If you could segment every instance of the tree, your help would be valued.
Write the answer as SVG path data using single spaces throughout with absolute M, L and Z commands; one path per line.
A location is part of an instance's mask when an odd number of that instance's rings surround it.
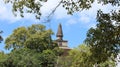
M 8 55 L 3 52 L 0 52 L 0 66 L 5 67 L 3 63 L 6 59 L 8 56 Z
M 96 65 L 99 67 L 111 67 L 109 66 L 113 67 L 117 66 L 116 65 L 115 61 L 111 59 L 113 59 L 114 58 L 110 59 L 109 59 L 104 62 L 102 62 L 98 64 L 96 64 L 96 58 L 93 56 L 91 50 L 90 52 L 90 47 L 84 44 L 83 44 L 79 46 L 78 47 L 73 49 L 70 51 L 68 56 L 63 56 L 59 57 L 58 62 L 58 66 L 56 67 L 92 67 Z
M 42 53 L 35 51 L 37 50 L 33 50 L 26 48 L 20 48 L 12 51 L 8 54 L 6 54 L 0 53 L 0 66 L 5 67 L 55 67 L 56 62 L 57 60 L 57 56 L 59 55 L 56 55 L 55 51 L 50 49 L 43 50 L 43 52 L 40 52 Z
M 93 6 L 90 6 L 96 1 L 97 1 L 98 4 L 107 5 L 107 4 L 111 4 L 113 6 L 120 6 L 120 1 L 119 0 L 62 0 L 63 2 L 63 7 L 65 7 L 65 8 L 68 12 L 68 14 L 73 14 L 75 12 L 81 11 L 85 9 L 89 9 Z M 98 10 L 99 10 L 99 9 L 98 8 Z
M 107 13 L 109 14 L 105 14 L 101 11 L 98 11 L 97 18 L 98 23 L 96 28 L 92 28 L 88 30 L 90 31 L 88 31 L 86 41 L 85 41 L 87 45 L 89 45 L 91 49 L 90 49 L 93 54 L 92 55 L 96 58 L 96 62 L 98 63 L 103 62 L 107 60 L 112 56 L 115 58 L 116 58 L 120 50 L 120 24 L 119 22 L 120 20 L 118 19 L 120 14 L 119 13 L 115 13 L 115 12 L 111 14 Z
M 57 55 L 53 52 L 55 51 L 49 50 L 44 50 L 41 54 L 39 59 L 41 62 L 41 67 L 55 67 L 55 66 L 57 59 Z
M 47 0 L 4 0 L 6 4 L 7 3 L 11 3 L 12 5 L 12 10 L 15 15 L 17 15 L 17 13 L 20 13 L 21 17 L 24 17 L 24 13 L 27 13 L 25 12 L 35 14 L 35 17 L 38 19 L 40 19 L 41 13 L 41 9 L 40 9 L 42 6 L 42 4 L 40 3 L 47 2 Z M 54 13 L 57 8 L 58 7 L 62 4 L 64 8 L 68 11 L 68 14 L 72 14 L 77 11 L 81 11 L 82 10 L 91 8 L 91 6 L 96 0 L 61 0 L 58 5 L 55 6 L 55 7 L 48 16 Z M 100 5 L 102 2 L 103 5 L 110 4 L 113 6 L 119 6 L 120 5 L 120 1 L 118 0 L 98 0 L 97 1 Z
M 62 57 L 60 57 L 58 61 L 60 61 L 58 63 L 58 67 L 92 67 L 92 62 L 91 61 L 93 60 L 90 59 L 91 53 L 88 46 L 86 45 L 80 45 L 79 47 L 75 48 L 70 51 L 68 56 Z M 64 61 L 63 62 L 63 60 L 64 60 Z
M 41 53 L 39 53 L 34 50 L 29 49 L 25 48 L 21 48 L 13 51 L 8 55 L 7 55 L 6 59 L 5 57 L 1 59 L 4 59 L 4 61 L 2 61 L 0 59 L 0 66 L 2 66 L 5 67 L 3 66 L 8 67 L 54 67 L 54 66 L 56 62 L 56 57 L 57 57 L 53 51 L 51 50 L 45 50 Z
M 56 63 L 57 59 L 57 56 L 54 50 L 48 49 L 42 51 L 44 52 L 40 52 L 42 53 L 35 51 L 37 50 L 33 50 L 26 48 L 20 48 L 12 51 L 8 54 L 4 54 L 0 53 L 0 60 L 1 58 L 0 62 L 0 66 L 5 67 L 54 67 Z
M 33 51 L 32 51 L 28 49 L 18 49 L 11 52 L 11 53 L 7 55 L 8 56 L 4 59 L 5 60 L 0 63 L 4 66 L 2 67 L 17 67 L 15 66 L 20 67 L 26 67 L 30 66 L 31 67 L 30 65 L 34 65 L 35 67 L 35 62 L 36 58 L 33 56 L 36 54 L 35 51 L 33 55 Z M 36 61 L 36 63 L 37 63 L 37 62 Z M 29 64 L 29 65 L 28 66 L 28 64 Z M 1 65 L 0 64 L 0 66 L 1 66 Z
M 42 5 L 41 6 L 41 2 L 45 2 L 48 0 L 36 0 L 38 1 L 34 0 L 25 0 L 27 1 L 23 0 L 4 0 L 6 4 L 7 3 L 12 3 L 13 9 L 12 10 L 14 14 L 14 15 L 18 15 L 15 13 L 20 12 L 20 16 L 23 17 L 25 16 L 23 15 L 25 12 L 29 13 L 33 13 L 37 16 L 35 17 L 39 19 L 41 15 L 41 13 L 40 9 Z M 26 9 L 26 11 L 23 10 Z
M 59 49 L 58 45 L 50 38 L 51 34 L 52 34 L 54 33 L 50 30 L 46 30 L 45 27 L 45 26 L 38 24 L 37 25 L 33 25 L 28 27 L 20 27 L 14 30 L 12 34 L 5 40 L 6 45 L 5 46 L 6 49 L 12 49 L 11 51 L 4 60 L 5 61 L 1 61 L 1 65 L 5 66 L 6 67 L 17 67 L 15 66 L 22 67 L 54 67 L 57 59 L 57 56 L 61 55 L 61 49 Z
M 92 67 L 92 65 L 90 61 L 90 57 L 91 53 L 89 50 L 89 49 L 90 48 L 85 45 L 81 45 L 77 48 L 76 48 L 70 52 L 69 57 L 73 59 L 71 59 L 72 61 L 71 65 L 72 63 L 71 67 L 81 67 L 79 66 L 84 67 Z
M 97 65 L 100 67 L 116 67 L 116 62 L 110 59 L 106 61 Z
M 53 32 L 51 30 L 47 30 L 46 31 L 45 26 L 38 24 L 37 25 L 33 25 L 26 28 L 27 27 L 20 27 L 14 30 L 12 34 L 8 37 L 7 38 L 5 41 L 5 45 L 6 43 L 5 48 L 7 49 L 14 48 L 12 49 L 22 48 L 26 47 L 30 49 L 34 49 L 39 52 L 41 52 L 46 49 L 52 49 L 58 45 L 54 43 L 53 42 L 50 37 Z

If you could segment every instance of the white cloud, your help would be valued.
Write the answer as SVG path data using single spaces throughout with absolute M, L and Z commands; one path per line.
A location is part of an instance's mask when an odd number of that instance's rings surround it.
M 81 16 L 83 17 L 80 17 L 79 21 L 85 23 L 86 24 L 90 22 L 90 18 L 85 16 Z
M 24 18 L 21 18 L 18 13 L 18 16 L 14 16 L 12 12 L 12 5 L 10 4 L 6 4 L 2 1 L 4 0 L 0 0 L 0 20 L 4 20 L 3 21 L 5 20 L 10 21 L 5 23 L 14 23 L 18 21 L 27 20 L 34 21 L 36 21 L 32 23 L 35 23 L 40 22 L 36 20 L 34 15 L 32 14 L 26 13 L 24 14 Z
M 3 20 L 8 20 L 10 24 L 11 23 L 14 22 L 20 19 L 20 17 L 15 17 L 12 13 L 12 11 L 10 5 L 9 6 L 5 4 L 4 4 L 3 0 L 0 0 L 0 19 Z
M 110 5 L 111 4 L 106 5 L 98 4 L 96 0 L 92 5 L 92 7 L 88 10 L 82 10 L 84 11 L 80 12 L 80 16 L 82 14 L 88 16 L 89 17 L 96 18 L 97 10 L 101 9 L 102 11 L 106 12 L 106 13 L 111 11 L 112 9 L 117 8 Z
M 77 12 L 78 16 L 76 19 L 78 18 L 80 20 L 76 21 L 78 22 L 84 25 L 84 26 L 89 28 L 92 27 L 96 27 L 96 20 L 97 10 L 100 9 L 104 12 L 107 13 L 111 11 L 113 9 L 115 9 L 119 7 L 114 7 L 109 4 L 107 5 L 98 4 L 96 0 L 92 5 L 92 6 L 93 7 L 88 10 L 84 10 L 78 13 Z M 89 26 L 90 27 L 88 27 L 88 26 Z
M 44 3 L 42 7 L 41 6 L 42 17 L 44 18 L 50 14 L 53 10 L 59 3 L 61 0 L 48 0 L 48 2 Z M 67 12 L 62 6 L 61 4 L 56 10 L 54 14 L 53 13 L 53 17 L 57 20 L 58 19 L 65 19 L 70 17 L 70 15 L 67 15 Z
M 58 19 L 67 19 L 72 17 L 72 15 L 68 15 L 67 12 L 68 11 L 64 9 L 66 8 L 61 7 L 63 6 L 61 4 L 60 7 L 56 10 L 55 14 L 55 18 Z
M 14 23 L 21 20 L 30 20 L 30 21 L 35 21 L 35 23 L 40 22 L 39 21 L 35 19 L 35 16 L 31 14 L 28 14 L 28 13 L 23 16 L 26 16 L 24 18 L 21 18 L 20 16 L 15 17 L 12 12 L 12 7 L 11 4 L 6 4 L 3 2 L 3 0 L 0 0 L 0 20 L 6 20 L 10 22 L 6 22 L 6 23 Z M 49 10 L 53 9 L 51 7 L 54 7 L 56 3 L 54 3 L 55 2 L 55 0 L 48 1 L 48 3 L 47 3 L 43 7 L 42 11 L 43 11 L 43 15 L 45 15 L 46 13 L 49 13 Z M 52 4 L 53 2 L 54 4 Z M 50 7 L 50 6 L 52 6 Z M 50 9 L 49 8 L 50 8 Z
M 110 5 L 104 6 L 103 6 L 99 4 L 98 5 L 96 1 L 92 6 L 93 7 L 88 10 L 84 10 L 78 13 L 74 13 L 79 16 L 77 17 L 76 18 L 73 14 L 73 16 L 69 15 L 67 15 L 67 11 L 62 7 L 62 5 L 59 6 L 55 12 L 53 16 L 54 19 L 59 20 L 65 19 L 69 20 L 65 23 L 68 25 L 71 24 L 69 25 L 73 24 L 77 24 L 78 22 L 83 23 L 85 23 L 87 26 L 87 23 L 92 24 L 94 23 L 91 23 L 91 19 L 92 20 L 96 18 L 96 15 L 98 8 L 102 9 L 102 10 L 107 12 L 108 11 L 111 9 L 112 9 Z M 11 6 L 9 5 L 5 5 L 3 2 L 3 0 L 0 0 L 0 5 L 1 3 L 0 10 L 1 8 L 0 13 L 0 19 L 3 20 L 7 20 L 10 22 L 8 23 L 13 23 L 18 21 L 21 20 L 31 20 L 36 22 L 40 22 L 38 21 L 36 21 L 35 16 L 31 14 L 25 14 L 25 17 L 23 18 L 19 17 L 21 16 L 16 17 L 13 15 Z M 48 18 L 45 16 L 48 16 L 55 7 L 61 0 L 48 0 L 48 2 L 43 3 L 43 6 L 41 8 L 42 15 L 41 20 L 44 19 Z M 74 22 L 72 21 L 75 20 Z M 71 21 L 73 22 L 70 22 Z
M 58 4 L 59 0 L 49 0 L 41 5 L 44 5 L 41 7 L 41 11 L 43 16 L 47 15 L 54 9 L 57 4 Z
M 67 26 L 77 24 L 77 20 L 73 19 L 71 19 L 67 21 L 66 24 Z

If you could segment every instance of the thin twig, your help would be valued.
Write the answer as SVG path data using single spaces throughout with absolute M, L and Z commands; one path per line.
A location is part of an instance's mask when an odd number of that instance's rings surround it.
M 55 13 L 56 9 L 60 6 L 63 0 L 61 0 L 58 4 L 52 11 L 47 17 L 48 18 L 47 21 L 50 21 L 51 16 Z

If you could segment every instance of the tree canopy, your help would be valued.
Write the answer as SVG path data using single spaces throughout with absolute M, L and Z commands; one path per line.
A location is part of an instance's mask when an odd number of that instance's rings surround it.
M 111 67 L 109 66 L 114 67 L 116 66 L 116 65 L 115 61 L 111 59 L 109 59 L 103 62 L 96 64 L 96 58 L 91 54 L 94 54 L 90 51 L 90 47 L 88 45 L 82 44 L 80 45 L 76 48 L 72 49 L 66 57 L 59 57 L 58 60 L 58 67 L 94 67 L 95 65 L 99 67 Z
M 73 14 L 75 12 L 81 11 L 85 9 L 90 9 L 91 8 L 93 3 L 96 1 L 97 1 L 98 4 L 107 5 L 107 4 L 111 4 L 113 6 L 120 6 L 120 1 L 119 0 L 62 0 L 63 2 L 63 7 L 65 7 L 65 8 L 68 12 L 68 14 Z M 94 6 L 95 6 L 95 5 L 94 4 Z M 98 8 L 98 10 L 99 10 L 99 9 Z
M 0 60 L 1 58 L 0 62 L 0 66 L 5 67 L 54 67 L 56 62 L 57 57 L 54 52 L 55 51 L 49 50 L 45 50 L 41 53 L 39 53 L 33 50 L 25 48 L 21 48 L 13 51 L 9 54 L 4 54 L 4 56 L 2 55 L 0 54 Z M 2 56 L 2 59 L 1 57 Z
M 15 15 L 19 15 L 18 13 L 20 13 L 21 18 L 22 17 L 24 17 L 24 13 L 30 13 L 34 14 L 37 19 L 40 19 L 41 13 L 42 15 L 41 11 L 42 3 L 49 1 L 47 0 L 4 0 L 6 4 L 7 3 L 11 3 L 12 5 L 12 10 Z M 61 0 L 58 5 L 56 5 L 52 12 L 54 12 L 58 6 L 62 5 L 68 12 L 68 14 L 72 14 L 77 11 L 82 11 L 80 10 L 88 9 L 92 7 L 91 5 L 96 1 L 99 3 L 97 4 L 104 4 L 102 5 L 111 4 L 113 6 L 119 6 L 120 5 L 120 1 L 118 0 Z
M 24 17 L 24 13 L 34 13 L 37 19 L 39 19 L 41 15 L 41 13 L 40 9 L 42 5 L 41 2 L 45 2 L 48 0 L 4 0 L 6 4 L 7 3 L 12 3 L 13 9 L 12 10 L 14 15 L 16 16 L 19 11 L 21 17 Z
M 115 12 L 111 14 L 107 13 L 109 14 L 104 14 L 103 12 L 99 10 L 97 15 L 97 19 L 98 23 L 96 27 L 97 28 L 93 28 L 89 29 L 89 32 L 88 30 L 86 41 L 85 40 L 86 44 L 87 44 L 91 47 L 91 51 L 96 59 L 97 59 L 96 62 L 99 62 L 97 63 L 104 61 L 112 56 L 114 56 L 116 59 L 116 57 L 118 54 L 120 50 L 120 26 L 119 19 L 116 18 L 119 18 L 119 13 L 115 13 Z
M 0 66 L 5 67 L 54 67 L 56 63 L 57 59 L 57 56 L 61 55 L 62 51 L 63 50 L 59 49 L 58 45 L 52 40 L 50 36 L 54 33 L 50 30 L 46 30 L 44 25 L 38 24 L 33 24 L 33 25 L 26 27 L 20 27 L 14 30 L 12 34 L 7 38 L 6 37 L 5 44 L 6 42 L 5 48 L 8 49 L 12 49 L 10 53 L 6 54 L 2 53 L 0 53 Z
M 6 44 L 5 47 L 7 49 L 14 48 L 12 49 L 22 48 L 26 47 L 30 49 L 35 49 L 36 51 L 43 52 L 41 51 L 49 48 L 52 49 L 51 46 L 58 46 L 54 43 L 53 42 L 50 37 L 53 33 L 51 30 L 47 30 L 46 31 L 45 26 L 39 24 L 35 24 L 37 25 L 33 25 L 28 27 L 20 27 L 14 30 L 12 34 L 8 37 L 6 38 L 5 43 Z

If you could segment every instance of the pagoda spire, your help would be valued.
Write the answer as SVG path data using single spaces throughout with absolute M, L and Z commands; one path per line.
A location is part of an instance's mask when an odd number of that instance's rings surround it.
M 62 26 L 63 25 L 59 24 L 57 33 L 56 38 L 57 36 L 57 40 L 62 40 L 63 37 Z

